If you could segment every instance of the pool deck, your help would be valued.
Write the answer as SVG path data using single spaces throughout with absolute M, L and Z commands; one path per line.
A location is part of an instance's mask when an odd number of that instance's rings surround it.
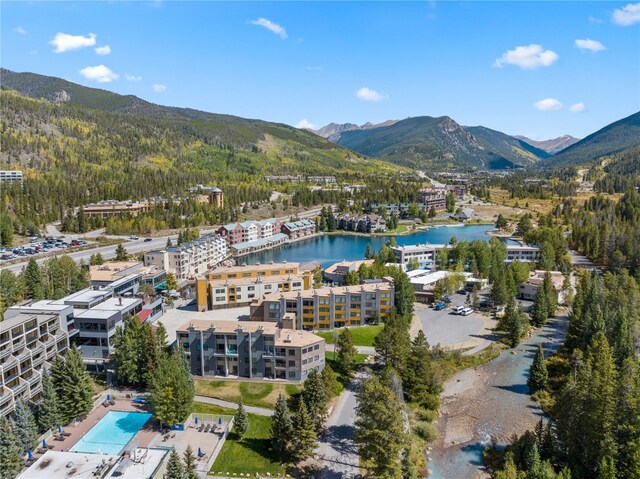
M 112 411 L 139 412 L 149 412 L 146 405 L 137 405 L 132 403 L 130 399 L 115 399 L 115 405 L 106 407 L 99 405 L 82 421 L 78 421 L 74 426 L 73 422 L 62 429 L 71 436 L 65 437 L 63 441 L 56 441 L 53 436 L 46 439 L 48 445 L 53 446 L 52 450 L 59 451 L 68 451 L 93 427 L 108 413 Z M 160 430 L 158 422 L 152 418 L 143 427 L 134 437 L 131 441 L 136 441 L 138 447 L 148 447 L 152 442 Z

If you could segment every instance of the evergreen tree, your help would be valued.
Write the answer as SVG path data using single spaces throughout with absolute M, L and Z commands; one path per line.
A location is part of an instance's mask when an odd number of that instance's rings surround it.
M 115 252 L 116 254 L 116 258 L 115 256 L 116 261 L 127 261 L 129 257 L 129 254 L 121 242 L 116 248 Z
M 272 446 L 282 461 L 285 460 L 289 451 L 289 445 L 292 439 L 293 430 L 292 421 L 285 396 L 281 393 L 278 397 L 275 406 L 274 413 L 271 417 L 271 440 Z
M 41 430 L 44 431 L 54 428 L 62 423 L 59 410 L 57 395 L 49 372 L 45 370 L 42 375 L 42 387 L 41 400 L 38 408 L 37 421 Z
M 15 411 L 14 415 L 15 427 L 15 432 L 16 438 L 20 447 L 21 455 L 25 455 L 27 451 L 32 450 L 37 445 L 38 433 L 37 426 L 34 415 L 27 405 L 19 398 L 15 403 Z
M 419 479 L 418 473 L 415 466 L 410 458 L 407 450 L 405 450 L 402 456 L 401 475 L 402 479 Z
M 418 401 L 428 394 L 438 394 L 440 389 L 436 380 L 431 361 L 430 347 L 424 333 L 421 329 L 411 345 L 411 352 L 408 356 L 405 377 L 403 383 L 405 393 L 410 401 Z
M 34 258 L 30 258 L 27 265 L 20 275 L 22 284 L 24 285 L 24 293 L 31 299 L 37 300 L 45 298 L 45 291 L 46 291 L 44 279 L 39 266 Z
M 404 417 L 402 413 L 404 406 L 394 391 L 374 375 L 363 380 L 357 396 L 357 402 L 354 438 L 358 448 L 360 458 L 373 477 L 382 478 L 393 478 L 400 476 L 400 453 L 405 443 Z
M 168 272 L 166 278 L 166 287 L 169 291 L 177 289 L 177 282 L 175 276 L 172 272 Z
M 340 332 L 337 339 L 335 347 L 337 364 L 340 372 L 347 377 L 351 377 L 356 368 L 357 350 L 353 342 L 353 338 L 349 328 L 343 328 Z
M 158 420 L 162 423 L 170 426 L 184 420 L 189 414 L 195 393 L 195 387 L 184 352 L 181 348 L 176 348 L 171 355 L 162 355 L 156 368 L 151 375 L 149 387 L 151 395 L 151 407 Z
M 303 399 L 298 402 L 298 409 L 292 419 L 292 430 L 290 454 L 294 460 L 299 461 L 306 459 L 312 455 L 314 450 L 317 446 L 317 439 L 314 422 L 308 411 Z
M 172 241 L 170 237 L 167 238 L 166 246 L 167 248 L 173 246 Z
M 495 226 L 498 229 L 504 229 L 508 226 L 508 222 L 507 221 L 502 215 L 503 214 L 499 214 L 496 221 Z
M 198 479 L 198 475 L 196 471 L 196 458 L 190 443 L 183 454 L 184 468 L 184 475 L 185 479 Z
M 617 479 L 615 464 L 613 458 L 609 456 L 605 456 L 601 460 L 598 468 L 597 479 Z
M 163 354 L 167 353 L 168 349 L 168 337 L 166 328 L 162 322 L 158 321 L 155 334 L 155 338 L 157 343 L 157 347 L 160 351 Z
M 67 351 L 65 359 L 57 355 L 53 362 L 51 370 L 51 377 L 57 394 L 60 415 L 62 422 L 66 423 L 77 417 L 86 415 L 93 408 L 93 383 L 84 365 L 79 350 L 74 346 Z
M 496 304 L 506 304 L 509 299 L 509 292 L 507 287 L 506 272 L 504 265 L 499 266 L 499 271 L 496 275 L 492 280 L 491 291 L 491 296 L 493 300 Z
M 309 372 L 309 373 L 303 385 L 303 389 L 301 394 L 301 398 L 304 402 L 307 410 L 311 417 L 316 431 L 318 432 L 322 430 L 327 413 L 327 404 L 328 400 L 322 378 L 315 368 Z
M 396 312 L 391 312 L 385 319 L 384 327 L 381 332 L 374 340 L 374 345 L 376 353 L 376 357 L 387 366 L 392 368 L 402 374 L 404 370 L 411 343 L 407 323 Z
M 332 369 L 329 364 L 326 364 L 321 374 L 322 382 L 324 386 L 325 394 L 326 398 L 329 399 L 335 397 L 340 391 L 340 385 L 338 382 L 336 374 Z
M 617 401 L 615 410 L 616 416 L 616 442 L 618 446 L 618 452 L 616 460 L 616 467 L 619 477 L 640 477 L 640 368 L 637 361 L 632 358 L 626 358 L 620 368 L 619 378 L 616 396 Z
M 365 255 L 365 259 L 371 259 L 373 255 L 372 249 L 370 243 L 367 243 L 364 255 Z
M 237 435 L 241 438 L 243 437 L 247 430 L 249 425 L 248 421 L 248 417 L 245 409 L 242 402 L 240 402 L 236 413 L 234 417 L 234 430 Z
M 0 479 L 13 479 L 19 474 L 23 467 L 24 463 L 21 452 L 21 446 L 17 437 L 12 422 L 8 419 L 4 417 L 0 417 Z
M 531 316 L 532 322 L 536 327 L 540 327 L 546 324 L 549 314 L 547 299 L 547 295 L 543 287 L 540 286 L 537 292 L 535 297 L 533 310 Z
M 113 341 L 113 349 L 112 358 L 115 376 L 120 384 L 125 385 L 134 385 L 138 384 L 138 355 L 142 352 L 138 350 L 138 342 L 136 336 L 136 331 L 139 326 L 134 318 L 127 318 L 124 322 L 124 327 L 117 326 Z
M 558 296 L 551 278 L 551 275 L 549 271 L 546 271 L 542 285 L 542 289 L 544 290 L 546 297 L 547 301 L 548 317 L 552 317 L 555 316 L 556 311 L 558 304 Z
M 172 449 L 167 462 L 167 466 L 166 471 L 164 475 L 164 479 L 187 479 L 186 476 L 185 471 L 179 456 L 175 449 Z
M 529 377 L 527 382 L 532 394 L 540 390 L 548 390 L 548 374 L 544 358 L 544 353 L 541 345 L 538 344 L 534 360 L 529 372 Z

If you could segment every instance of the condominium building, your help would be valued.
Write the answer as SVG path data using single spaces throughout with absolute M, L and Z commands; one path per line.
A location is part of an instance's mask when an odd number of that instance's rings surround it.
M 297 329 L 313 330 L 311 329 L 331 330 L 337 327 L 363 325 L 377 317 L 383 318 L 394 308 L 394 288 L 392 282 L 383 281 L 361 285 L 318 289 L 293 292 L 272 293 L 265 295 L 263 299 L 254 301 L 251 305 L 251 316 L 252 320 L 276 322 L 283 320 L 285 314 L 292 313 L 296 315 Z
M 334 184 L 336 183 L 336 179 L 335 176 L 307 176 L 307 181 L 315 183 Z
M 170 246 L 162 250 L 157 250 L 144 253 L 144 265 L 154 265 L 167 272 L 171 272 L 180 280 L 192 278 L 209 270 L 223 262 L 228 257 L 228 248 L 224 238 L 216 234 L 208 234 L 193 241 L 174 246 Z
M 23 175 L 22 171 L 18 170 L 0 170 L 0 183 L 5 183 L 18 182 L 23 183 Z
M 69 337 L 63 315 L 52 313 L 22 312 L 11 308 L 5 312 L 5 319 L 0 322 L 0 417 L 8 417 L 15 409 L 15 402 L 19 399 L 36 401 L 42 391 L 42 372 L 50 367 L 50 363 L 57 354 L 63 354 L 69 348 Z
M 193 375 L 256 378 L 270 378 L 300 381 L 305 379 L 311 370 L 323 371 L 325 363 L 325 343 L 324 339 L 309 332 L 289 329 L 282 329 L 275 323 L 217 320 L 218 321 L 197 320 L 184 324 L 177 332 L 177 342 L 188 354 L 191 370 Z
M 420 189 L 418 192 L 418 202 L 424 209 L 429 210 L 433 207 L 435 211 L 444 211 L 446 208 L 446 190 L 438 189 L 431 189 Z
M 221 226 L 216 232 L 225 239 L 230 246 L 236 244 L 269 238 L 275 234 L 280 233 L 281 222 L 275 218 L 256 221 L 247 221 L 240 223 L 232 223 Z
M 285 262 L 280 263 L 261 264 L 225 267 L 219 267 L 202 276 L 197 278 L 196 299 L 198 310 L 201 311 L 246 305 L 268 293 L 298 291 L 312 288 L 313 274 L 319 267 L 319 263 L 293 263 Z
M 139 284 L 148 284 L 157 289 L 162 288 L 166 283 L 166 271 L 155 265 L 151 265 L 145 266 L 143 262 L 133 261 L 114 261 L 98 265 L 90 266 L 90 280 L 92 286 L 108 286 L 128 275 L 139 275 L 140 279 Z
M 348 261 L 344 260 L 344 261 L 335 263 L 326 268 L 323 272 L 323 277 L 330 282 L 337 284 L 343 284 L 348 273 L 350 272 L 357 271 L 363 265 L 369 266 L 373 264 L 375 260 L 366 260 Z
M 222 208 L 224 205 L 224 194 L 222 190 L 214 186 L 204 186 L 200 184 L 194 186 L 187 189 L 191 193 L 198 193 L 206 195 L 207 198 L 210 204 L 214 205 L 218 208 Z
M 540 287 L 542 286 L 546 272 L 542 270 L 536 270 L 531 272 L 527 281 L 523 282 L 520 286 L 519 297 L 526 300 L 534 300 Z M 549 271 L 551 282 L 556 293 L 556 299 L 559 304 L 563 304 L 565 301 L 565 293 L 563 289 L 565 278 L 561 271 Z
M 315 223 L 311 221 L 307 220 L 298 220 L 300 221 L 289 222 L 282 225 L 281 229 L 282 233 L 286 234 L 290 239 L 295 239 L 302 238 L 308 236 L 313 235 L 316 231 Z
M 357 214 L 343 214 L 337 216 L 336 220 L 338 229 L 362 232 L 366 233 L 385 232 L 386 230 L 386 222 L 382 216 L 375 214 L 355 215 Z
M 396 262 L 408 266 L 410 262 L 416 262 L 420 268 L 430 268 L 434 266 L 437 251 L 445 247 L 447 245 L 423 244 L 418 244 L 414 245 L 401 245 L 390 247 L 394 255 Z
M 507 251 L 506 262 L 518 261 L 523 262 L 538 262 L 540 259 L 540 248 L 535 245 L 521 245 L 507 244 Z

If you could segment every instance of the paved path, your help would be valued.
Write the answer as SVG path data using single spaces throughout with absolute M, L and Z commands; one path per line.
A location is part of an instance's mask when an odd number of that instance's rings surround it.
M 238 405 L 233 402 L 204 396 L 200 396 L 196 395 L 194 399 L 195 402 L 205 403 L 233 409 L 237 409 Z M 270 416 L 273 414 L 273 410 L 254 406 L 244 405 L 246 412 L 254 414 L 264 416 Z
M 357 350 L 358 353 L 363 354 L 374 355 L 375 353 L 375 348 L 372 346 L 355 346 Z M 326 344 L 325 347 L 325 351 L 330 352 L 334 352 L 335 350 L 335 344 Z
M 331 414 L 326 421 L 326 431 L 316 450 L 322 465 L 321 474 L 321 479 L 354 479 L 360 477 L 358 468 L 359 460 L 356 446 L 353 441 L 356 400 L 355 393 L 365 373 L 358 372 L 354 380 L 338 398 Z

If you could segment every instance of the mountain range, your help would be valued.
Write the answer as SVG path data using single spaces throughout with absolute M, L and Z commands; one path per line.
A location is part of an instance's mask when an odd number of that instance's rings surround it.
M 389 120 L 384 122 L 376 124 L 369 122 L 362 125 L 359 125 L 351 123 L 339 124 L 335 123 L 331 123 L 317 130 L 312 130 L 317 134 L 335 143 L 343 133 L 347 131 L 372 129 L 391 125 L 397 122 L 399 120 Z
M 570 135 L 563 135 L 557 138 L 546 140 L 533 140 L 524 136 L 516 135 L 514 137 L 527 143 L 552 155 L 556 154 L 568 147 L 581 140 Z

